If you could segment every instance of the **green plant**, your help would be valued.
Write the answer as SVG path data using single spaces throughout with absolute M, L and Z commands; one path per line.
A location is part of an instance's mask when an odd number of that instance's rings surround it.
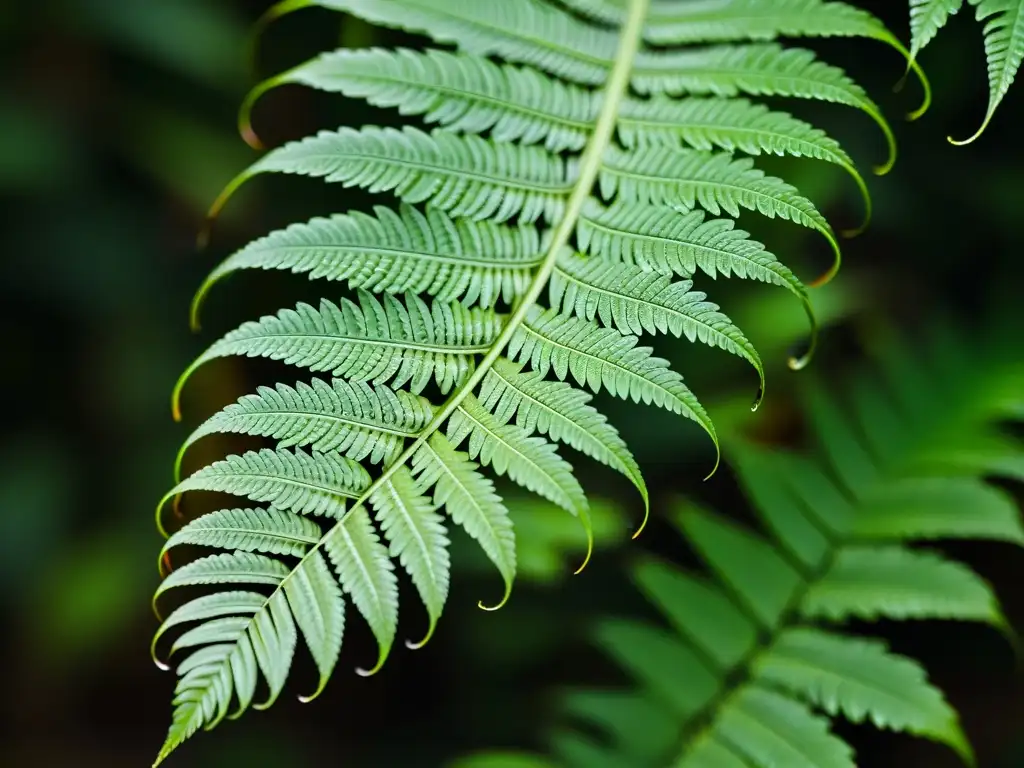
M 949 138 L 952 143 L 960 145 L 973 142 L 984 132 L 1013 82 L 1024 57 L 1024 0 L 968 0 L 975 8 L 976 20 L 985 24 L 983 31 L 989 83 L 989 104 L 984 118 L 978 130 L 966 140 L 959 141 Z M 964 0 L 909 0 L 912 40 L 911 55 L 914 59 L 946 24 L 951 16 L 961 9 Z
M 424 117 L 436 130 L 345 127 L 272 150 L 231 183 L 212 209 L 214 216 L 240 184 L 263 173 L 300 174 L 399 197 L 401 206 L 312 220 L 254 242 L 218 266 L 196 296 L 193 321 L 210 287 L 230 274 L 249 269 L 284 270 L 345 284 L 350 295 L 246 323 L 211 346 L 182 376 L 173 395 L 176 416 L 182 387 L 197 368 L 219 357 L 238 356 L 271 358 L 332 378 L 262 389 L 208 419 L 185 444 L 224 431 L 273 438 L 278 446 L 226 458 L 177 483 L 157 509 L 188 491 L 228 492 L 268 507 L 227 509 L 201 517 L 171 536 L 161 555 L 184 543 L 226 551 L 179 566 L 162 582 L 157 598 L 174 588 L 214 585 L 224 589 L 189 601 L 170 614 L 156 636 L 199 622 L 174 640 L 170 651 L 192 650 L 178 668 L 174 720 L 158 763 L 187 737 L 251 706 L 261 676 L 273 702 L 283 690 L 300 634 L 316 662 L 322 690 L 339 657 L 347 596 L 375 632 L 382 666 L 394 642 L 397 620 L 396 560 L 408 572 L 429 614 L 429 640 L 448 594 L 448 541 L 440 507 L 475 539 L 503 576 L 507 601 L 516 571 L 512 519 L 478 462 L 569 510 L 589 528 L 585 494 L 550 437 L 625 473 L 648 502 L 644 481 L 629 450 L 582 388 L 656 405 L 694 420 L 717 442 L 712 422 L 680 376 L 638 340 L 640 334 L 670 333 L 724 349 L 751 362 L 764 384 L 760 358 L 746 338 L 693 284 L 701 276 L 736 276 L 782 285 L 810 308 L 804 284 L 728 218 L 747 209 L 807 226 L 826 238 L 840 261 L 833 229 L 807 198 L 733 153 L 805 156 L 833 162 L 863 182 L 839 144 L 805 122 L 736 97 L 743 94 L 826 100 L 859 108 L 883 128 L 894 162 L 892 135 L 876 105 L 844 73 L 803 50 L 764 41 L 781 36 L 859 35 L 902 47 L 876 18 L 845 5 L 807 0 L 694 8 L 681 23 L 647 0 L 548 3 L 537 0 L 285 0 L 267 18 L 315 4 L 457 45 L 458 52 L 395 50 L 338 51 L 258 86 L 243 110 L 243 128 L 253 100 L 273 85 L 297 81 Z
M 754 509 L 771 534 L 771 540 L 690 503 L 680 503 L 671 519 L 715 575 L 713 581 L 648 556 L 631 570 L 637 586 L 667 620 L 668 627 L 627 619 L 601 621 L 595 640 L 639 685 L 634 689 L 571 690 L 563 701 L 569 718 L 596 728 L 605 737 L 600 741 L 565 727 L 552 738 L 560 764 L 571 768 L 747 766 L 785 765 L 789 768 L 840 768 L 854 765 L 851 747 L 829 731 L 826 714 L 943 741 L 973 765 L 973 753 L 953 710 L 916 661 L 889 652 L 883 643 L 843 632 L 842 623 L 851 620 L 948 619 L 987 622 L 1012 636 L 990 586 L 969 568 L 920 543 L 960 537 L 1024 544 L 1019 511 L 1011 495 L 984 480 L 985 475 L 1024 481 L 1024 444 L 999 422 L 1024 419 L 1024 365 L 1015 351 L 1016 333 L 1010 323 L 990 325 L 987 333 L 937 333 L 923 350 L 906 344 L 886 346 L 879 375 L 856 376 L 839 399 L 811 387 L 805 413 L 820 449 L 815 457 L 748 445 L 735 452 L 733 463 Z

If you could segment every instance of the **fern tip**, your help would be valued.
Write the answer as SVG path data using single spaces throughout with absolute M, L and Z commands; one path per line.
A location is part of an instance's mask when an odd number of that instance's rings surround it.
M 649 520 L 650 510 L 649 499 L 645 490 L 643 495 L 645 508 L 644 511 L 644 515 L 640 525 L 631 537 L 631 541 L 638 539 L 645 529 Z
M 981 125 L 974 134 L 963 140 L 956 140 L 951 136 L 947 136 L 947 141 L 954 146 L 965 146 L 970 144 L 977 140 L 986 130 L 994 114 L 994 107 L 990 107 Z
M 711 471 L 703 480 L 703 482 L 709 481 L 717 472 L 720 466 L 721 460 L 721 452 L 719 444 L 716 439 L 715 443 L 716 453 L 716 458 L 715 463 Z
M 414 642 L 410 640 L 406 640 L 405 643 L 406 648 L 413 651 L 420 650 L 431 640 L 436 628 L 437 620 L 437 616 L 431 616 L 427 633 L 423 639 L 418 642 Z
M 297 696 L 298 701 L 304 704 L 312 702 L 320 696 L 327 684 L 329 678 L 321 677 L 318 687 L 311 695 L 301 695 Z
M 506 579 L 505 592 L 500 602 L 493 606 L 488 606 L 484 604 L 482 600 L 477 603 L 479 609 L 489 612 L 493 612 L 499 610 L 504 607 L 510 598 L 512 589 L 512 582 Z

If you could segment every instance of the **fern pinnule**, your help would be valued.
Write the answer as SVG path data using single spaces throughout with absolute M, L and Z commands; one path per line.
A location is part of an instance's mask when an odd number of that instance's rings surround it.
M 810 52 L 759 41 L 796 31 L 783 19 L 742 22 L 743 4 L 721 6 L 727 32 L 709 32 L 710 48 L 653 45 L 649 36 L 664 9 L 648 0 L 625 1 L 622 21 L 601 25 L 552 0 L 284 0 L 263 19 L 315 5 L 416 34 L 453 49 L 339 50 L 258 84 L 241 109 L 242 131 L 255 141 L 249 114 L 262 93 L 284 83 L 298 83 L 417 118 L 399 128 L 345 126 L 272 149 L 232 181 L 211 208 L 211 220 L 238 188 L 258 175 L 293 174 L 392 197 L 395 204 L 333 214 L 271 233 L 232 254 L 213 270 L 192 301 L 193 326 L 207 294 L 224 278 L 256 270 L 289 272 L 334 285 L 336 296 L 245 323 L 212 344 L 180 377 L 172 397 L 178 419 L 182 389 L 199 368 L 222 358 L 263 358 L 301 369 L 313 378 L 259 389 L 206 419 L 184 442 L 176 466 L 195 442 L 228 433 L 269 440 L 274 446 L 227 458 L 177 480 L 164 502 L 203 492 L 227 493 L 265 506 L 223 508 L 187 523 L 169 539 L 160 562 L 169 569 L 168 551 L 186 543 L 221 552 L 171 570 L 165 584 L 231 588 L 251 577 L 267 594 L 259 607 L 248 598 L 215 598 L 177 614 L 163 632 L 184 630 L 189 655 L 180 665 L 174 720 L 158 762 L 201 727 L 211 727 L 230 711 L 253 708 L 256 683 L 263 676 L 272 701 L 282 692 L 300 636 L 318 668 L 318 695 L 337 664 L 348 603 L 355 606 L 378 640 L 374 672 L 387 660 L 398 632 L 396 562 L 410 577 L 429 620 L 421 645 L 434 635 L 449 592 L 448 526 L 461 525 L 495 566 L 505 589 L 495 608 L 509 600 L 516 572 L 514 517 L 490 477 L 498 474 L 559 505 L 580 521 L 590 557 L 593 533 L 586 496 L 558 442 L 620 472 L 640 492 L 647 521 L 650 496 L 637 462 L 617 431 L 593 405 L 593 392 L 658 406 L 698 423 L 719 451 L 714 425 L 695 394 L 644 337 L 668 333 L 730 352 L 755 366 L 762 395 L 765 369 L 747 337 L 707 297 L 704 279 L 731 276 L 779 285 L 798 297 L 811 319 L 811 351 L 817 333 L 805 285 L 733 221 L 742 214 L 784 218 L 819 231 L 839 251 L 829 222 L 785 180 L 765 176 L 756 164 L 764 153 L 818 159 L 846 169 L 863 193 L 865 183 L 840 145 L 808 123 L 736 97 L 784 95 L 842 103 L 866 111 L 891 135 L 877 108 L 851 79 Z M 836 21 L 805 22 L 807 33 L 885 35 L 865 16 L 860 31 L 842 32 Z

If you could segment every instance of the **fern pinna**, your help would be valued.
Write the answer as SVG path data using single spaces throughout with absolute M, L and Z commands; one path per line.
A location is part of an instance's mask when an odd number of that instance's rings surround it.
M 1024 544 L 1020 514 L 1010 494 L 984 481 L 985 476 L 1024 480 L 1024 445 L 998 422 L 1024 418 L 1024 374 L 1014 335 L 994 326 L 985 334 L 940 333 L 925 347 L 890 346 L 881 357 L 882 375 L 857 376 L 839 399 L 812 388 L 805 413 L 819 443 L 819 458 L 751 446 L 735 451 L 733 466 L 770 539 L 689 503 L 680 504 L 673 521 L 714 574 L 714 580 L 647 557 L 633 568 L 634 582 L 667 620 L 667 627 L 627 619 L 603 620 L 596 629 L 596 642 L 639 684 L 639 688 L 574 690 L 564 700 L 567 716 L 604 734 L 600 741 L 566 726 L 552 737 L 560 768 L 643 768 L 728 766 L 732 768 L 853 768 L 852 748 L 829 730 L 828 714 L 945 742 L 970 765 L 975 759 L 954 711 L 917 662 L 889 651 L 882 642 L 842 632 L 841 623 L 848 620 L 948 619 L 988 623 L 1011 635 L 991 587 L 972 570 L 923 544 L 958 538 Z
M 342 50 L 311 61 L 259 86 L 243 108 L 243 129 L 255 97 L 282 82 L 302 83 L 422 117 L 435 128 L 342 127 L 271 151 L 236 179 L 214 205 L 214 214 L 240 184 L 263 173 L 298 174 L 396 196 L 400 203 L 298 224 L 250 244 L 216 268 L 197 296 L 192 317 L 213 284 L 242 269 L 284 270 L 345 284 L 350 293 L 247 323 L 215 343 L 181 376 L 174 401 L 194 369 L 220 357 L 241 356 L 275 359 L 322 376 L 262 389 L 208 419 L 186 442 L 227 431 L 275 439 L 277 446 L 215 462 L 180 482 L 159 507 L 189 490 L 227 492 L 264 506 L 220 510 L 187 525 L 168 540 L 163 556 L 182 543 L 224 550 L 174 569 L 159 589 L 215 585 L 223 590 L 186 602 L 167 617 L 156 639 L 192 624 L 168 648 L 192 653 L 179 663 L 173 724 L 159 761 L 193 733 L 250 708 L 261 676 L 272 704 L 284 687 L 300 635 L 318 666 L 321 690 L 337 662 L 349 599 L 379 641 L 378 670 L 394 643 L 397 620 L 396 559 L 415 586 L 429 616 L 428 640 L 449 593 L 446 515 L 475 538 L 505 580 L 503 604 L 512 588 L 516 559 L 512 519 L 480 464 L 559 504 L 589 527 L 585 494 L 554 443 L 563 443 L 625 474 L 648 502 L 639 468 L 616 431 L 589 402 L 598 391 L 654 405 L 696 421 L 718 446 L 713 424 L 680 375 L 639 341 L 640 334 L 669 333 L 721 348 L 749 361 L 763 381 L 762 362 L 742 332 L 693 286 L 700 276 L 734 275 L 783 286 L 809 306 L 805 287 L 786 267 L 727 218 L 747 209 L 816 229 L 839 252 L 832 228 L 811 202 L 735 153 L 808 156 L 837 164 L 862 183 L 849 157 L 832 138 L 800 120 L 737 97 L 741 94 L 819 99 L 859 108 L 882 126 L 892 151 L 892 136 L 876 105 L 843 72 L 806 51 L 770 41 L 782 35 L 861 35 L 904 49 L 876 19 L 845 5 L 808 0 L 703 4 L 612 0 L 575 0 L 560 5 L 539 0 L 285 0 L 267 18 L 314 4 L 429 37 L 456 50 Z
M 949 139 L 951 143 L 959 145 L 971 143 L 985 131 L 1013 82 L 1024 58 L 1024 0 L 968 0 L 975 8 L 976 20 L 984 23 L 983 34 L 989 84 L 989 103 L 981 125 L 974 134 L 964 140 Z M 962 7 L 964 0 L 910 0 L 910 24 L 912 37 L 911 60 L 915 59 L 920 52 Z

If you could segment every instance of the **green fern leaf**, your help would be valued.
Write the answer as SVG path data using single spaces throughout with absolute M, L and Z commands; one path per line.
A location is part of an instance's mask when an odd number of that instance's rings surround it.
M 523 371 L 522 367 L 502 358 L 495 363 L 482 384 L 480 402 L 503 424 L 515 418 L 515 424 L 528 433 L 539 432 L 567 445 L 619 471 L 632 481 L 643 497 L 646 507 L 648 500 L 646 486 L 635 460 L 625 443 L 603 415 L 589 405 L 590 395 L 562 382 L 547 381 L 537 372 Z
M 166 500 L 196 490 L 225 492 L 265 503 L 268 509 L 222 509 L 181 528 L 164 551 L 189 543 L 227 552 L 173 570 L 164 585 L 269 586 L 262 606 L 228 613 L 231 599 L 197 606 L 170 626 L 194 651 L 180 666 L 175 719 L 160 760 L 192 732 L 250 707 L 262 676 L 273 700 L 285 684 L 300 633 L 318 668 L 318 694 L 336 666 L 350 598 L 377 638 L 379 670 L 397 636 L 397 584 L 392 559 L 410 574 L 434 632 L 449 590 L 448 525 L 462 526 L 499 569 L 507 601 L 517 567 L 511 517 L 485 472 L 502 474 L 577 514 L 591 539 L 587 497 L 553 443 L 563 442 L 625 474 L 648 502 L 647 488 L 632 454 L 583 388 L 665 408 L 698 422 L 718 444 L 710 419 L 681 376 L 639 343 L 639 332 L 665 332 L 727 350 L 762 368 L 748 339 L 689 280 L 698 272 L 778 283 L 809 305 L 803 284 L 729 220 L 708 220 L 695 206 L 736 216 L 742 208 L 812 226 L 835 243 L 827 222 L 792 187 L 725 153 L 804 155 L 842 166 L 863 184 L 840 145 L 810 125 L 732 97 L 742 94 L 826 99 L 866 110 L 888 130 L 871 100 L 847 75 L 803 51 L 770 44 L 660 50 L 646 43 L 671 7 L 646 0 L 565 5 L 546 0 L 283 0 L 263 17 L 265 22 L 302 7 L 321 6 L 456 49 L 340 51 L 314 59 L 257 86 L 242 107 L 241 127 L 254 144 L 248 113 L 261 94 L 283 83 L 297 83 L 420 118 L 418 125 L 344 127 L 272 149 L 229 184 L 210 210 L 214 217 L 241 184 L 264 173 L 300 175 L 397 198 L 396 206 L 341 213 L 274 232 L 235 252 L 214 269 L 193 300 L 193 325 L 212 286 L 236 272 L 275 269 L 343 285 L 355 295 L 289 309 L 243 325 L 214 343 L 182 376 L 173 394 L 176 417 L 182 388 L 198 368 L 221 357 L 265 358 L 324 375 L 323 380 L 262 388 L 210 417 L 187 439 L 179 455 L 208 434 L 233 433 L 271 439 L 277 447 L 216 462 L 178 483 Z M 757 11 L 744 22 L 741 2 L 724 9 L 731 32 L 708 31 L 704 42 L 775 37 L 798 23 L 807 34 L 857 34 L 853 15 L 808 4 L 808 19 Z M 605 749 L 569 736 L 563 748 L 599 768 Z M 571 9 L 619 7 L 625 13 L 601 27 Z M 863 33 L 889 41 L 890 35 L 863 15 Z M 317 523 L 300 516 L 311 513 L 333 516 Z M 674 99 L 683 93 L 714 98 Z
M 433 504 L 427 499 L 407 468 L 401 467 L 374 494 L 371 498 L 382 531 L 389 544 L 389 552 L 392 558 L 398 559 L 413 581 L 428 612 L 430 624 L 426 637 L 415 646 L 422 646 L 431 638 L 447 598 L 449 586 L 450 559 L 447 550 L 448 540 L 442 518 L 435 512 Z
M 852 750 L 846 743 L 829 733 L 827 720 L 812 714 L 809 709 L 789 698 L 767 689 L 751 685 L 743 688 L 722 707 L 716 729 L 721 738 L 747 759 L 769 765 L 790 766 L 794 768 L 856 768 L 852 758 Z
M 962 6 L 963 0 L 909 0 L 910 10 L 910 23 L 912 43 L 911 48 L 911 57 L 915 59 L 924 48 L 946 24 L 950 16 L 955 15 Z
M 692 419 L 702 426 L 712 439 L 717 449 L 717 437 L 712 424 L 704 409 L 683 382 L 681 377 L 669 368 L 667 361 L 651 356 L 649 348 L 636 346 L 637 338 L 550 311 L 543 313 L 535 309 L 509 343 L 509 354 L 520 362 L 527 363 L 543 377 L 551 370 L 563 382 L 569 375 L 598 394 L 603 387 L 616 397 L 653 404 Z
M 331 384 L 314 378 L 310 385 L 299 382 L 294 388 L 279 383 L 276 388 L 260 387 L 259 394 L 246 396 L 215 414 L 189 436 L 179 453 L 178 466 L 185 451 L 199 439 L 212 434 L 237 433 L 275 438 L 279 447 L 304 446 L 315 452 L 337 451 L 356 461 L 368 458 L 374 463 L 387 462 L 400 452 L 404 439 L 416 436 L 430 420 L 433 411 L 428 400 L 401 390 L 395 391 L 384 385 L 371 386 L 359 381 L 351 382 L 336 378 Z
M 804 49 L 786 48 L 774 43 L 759 43 L 739 46 L 713 46 L 693 51 L 665 53 L 649 53 L 639 58 L 632 85 L 642 94 L 735 96 L 739 94 L 788 97 L 821 100 L 841 104 L 859 109 L 871 118 L 882 131 L 888 147 L 889 157 L 875 172 L 882 174 L 888 172 L 895 161 L 895 141 L 890 127 L 878 108 L 865 92 L 840 70 L 818 60 L 813 52 Z
M 509 0 L 499 3 L 480 3 L 475 0 L 308 0 L 304 5 L 316 5 L 353 14 L 376 24 L 426 34 L 437 42 L 456 44 L 461 50 L 484 56 L 497 56 L 508 61 L 529 64 L 564 78 L 591 85 L 604 84 L 615 62 L 617 37 L 615 33 L 587 25 L 549 5 L 535 0 Z
M 764 378 L 762 363 L 754 348 L 738 328 L 712 303 L 705 301 L 706 294 L 692 291 L 692 282 L 688 280 L 674 283 L 662 275 L 631 266 L 566 255 L 557 265 L 550 284 L 550 304 L 564 314 L 573 314 L 589 322 L 598 317 L 602 325 L 614 327 L 624 334 L 667 333 L 720 348 L 746 359 L 757 371 L 763 388 Z
M 412 459 L 412 469 L 421 485 L 434 488 L 433 504 L 444 507 L 455 524 L 462 526 L 470 536 L 476 540 L 499 571 L 505 583 L 505 593 L 498 607 L 508 600 L 515 576 L 516 558 L 514 538 L 511 520 L 491 482 L 476 471 L 477 467 L 465 453 L 457 451 L 443 435 L 435 433 L 428 442 L 423 443 Z
M 302 567 L 284 583 L 284 589 L 291 612 L 294 616 L 319 671 L 320 677 L 318 687 L 311 699 L 321 692 L 330 678 L 340 653 L 344 624 L 344 603 L 341 590 L 325 559 L 318 551 L 305 560 Z M 330 552 L 330 539 L 325 544 Z
M 171 589 L 186 586 L 201 586 L 219 584 L 256 584 L 277 586 L 290 572 L 280 561 L 261 555 L 241 552 L 225 553 L 209 556 L 195 560 L 177 569 L 166 577 L 157 589 L 154 599 Z
M 921 666 L 906 658 L 890 654 L 882 643 L 839 636 L 807 628 L 793 628 L 783 632 L 771 648 L 754 666 L 756 677 L 794 693 L 833 716 L 842 714 L 854 722 L 861 722 L 869 717 L 875 725 L 925 736 L 947 743 L 963 755 L 968 751 L 954 711 L 936 688 L 929 683 Z
M 1021 525 L 1020 514 L 1010 495 L 976 479 L 934 477 L 909 479 L 891 483 L 864 499 L 864 513 L 857 518 L 853 531 L 857 535 L 874 538 L 913 538 L 918 539 L 961 538 L 1002 540 L 1024 545 L 1024 530 Z M 964 510 L 971 510 L 969 515 L 964 515 Z
M 585 516 L 588 509 L 585 494 L 572 473 L 572 467 L 560 457 L 552 444 L 539 437 L 531 437 L 529 433 L 515 425 L 503 424 L 486 409 L 472 395 L 465 400 L 449 422 L 447 438 L 456 449 L 468 437 L 467 451 L 470 458 L 494 469 L 497 474 L 507 476 L 527 489 L 544 497 L 575 515 Z
M 165 497 L 164 502 L 173 496 L 195 490 L 215 491 L 246 496 L 252 501 L 267 502 L 278 508 L 302 514 L 340 517 L 344 512 L 347 500 L 358 498 L 371 484 L 370 476 L 360 464 L 337 454 L 308 454 L 299 449 L 293 451 L 264 449 L 239 456 L 232 456 L 201 469 L 180 483 Z
M 591 91 L 548 78 L 543 73 L 528 67 L 499 66 L 484 57 L 433 50 L 424 51 L 368 49 L 330 52 L 262 83 L 250 95 L 240 117 L 244 132 L 250 131 L 248 110 L 266 90 L 291 82 L 355 98 L 363 98 L 377 107 L 397 107 L 402 115 L 423 115 L 425 122 L 437 124 L 453 131 L 476 134 L 489 130 L 498 142 L 519 141 L 525 144 L 542 143 L 551 152 L 582 149 L 600 108 Z
M 884 617 L 900 619 L 911 618 L 937 618 L 982 621 L 1001 626 L 1004 621 L 990 587 L 968 568 L 928 552 L 916 552 L 896 547 L 847 547 L 839 553 L 834 564 L 819 582 L 811 587 L 801 605 L 802 614 L 810 618 L 837 619 L 851 615 L 869 619 Z
M 313 520 L 272 507 L 267 509 L 226 509 L 207 514 L 187 524 L 168 539 L 161 552 L 161 559 L 171 548 L 182 545 L 196 545 L 231 550 L 301 557 L 320 540 L 321 532 L 319 527 Z
M 964 144 L 972 142 L 984 132 L 1013 82 L 1024 58 L 1024 0 L 969 0 L 976 8 L 976 19 L 984 24 L 985 50 L 988 68 L 989 88 L 989 103 L 984 120 L 976 132 L 966 140 L 952 142 L 956 144 Z
M 434 304 L 429 306 L 418 297 L 409 294 L 405 304 L 387 294 L 381 302 L 369 293 L 359 292 L 359 305 L 345 298 L 338 306 L 324 299 L 318 310 L 306 304 L 243 325 L 214 344 L 185 371 L 175 390 L 175 409 L 180 391 L 193 372 L 210 360 L 230 356 L 263 357 L 357 381 L 390 382 L 394 390 L 407 384 L 418 394 L 434 379 L 445 393 L 464 378 L 471 368 L 472 356 L 487 351 L 498 333 L 502 322 L 500 316 L 478 309 L 468 309 L 458 304 Z
M 355 509 L 323 539 L 324 548 L 338 572 L 342 587 L 349 595 L 370 627 L 378 642 L 379 653 L 375 668 L 359 674 L 374 674 L 385 662 L 392 646 L 397 628 L 398 602 L 397 580 L 386 547 L 382 544 L 366 511 L 362 509 Z
M 516 216 L 523 222 L 556 221 L 564 215 L 565 196 L 571 192 L 574 181 L 562 158 L 539 147 L 491 142 L 475 136 L 459 136 L 443 130 L 429 134 L 408 125 L 403 129 L 368 127 L 358 130 L 344 128 L 288 144 L 267 154 L 233 181 L 214 208 L 214 213 L 243 183 L 264 172 L 310 176 L 376 192 L 391 191 L 407 203 L 429 203 L 454 216 L 503 222 Z
M 699 269 L 711 277 L 735 275 L 784 287 L 798 297 L 811 314 L 806 288 L 794 275 L 759 243 L 750 239 L 746 232 L 736 229 L 733 221 L 726 219 L 705 220 L 704 211 L 692 211 L 682 215 L 674 208 L 620 202 L 607 209 L 594 201 L 585 208 L 576 232 L 580 248 L 591 255 L 637 265 L 646 270 L 692 278 Z
M 345 281 L 350 288 L 389 293 L 427 293 L 446 303 L 460 299 L 466 307 L 478 303 L 484 308 L 492 307 L 499 299 L 511 303 L 523 293 L 530 283 L 530 273 L 543 259 L 537 229 L 528 226 L 508 227 L 485 221 L 454 220 L 435 208 L 428 208 L 425 214 L 404 203 L 397 213 L 381 206 L 375 207 L 375 218 L 359 212 L 314 220 L 282 230 L 254 242 L 224 261 L 207 279 L 193 300 L 193 324 L 198 326 L 198 310 L 212 286 L 230 274 L 245 269 L 282 270 L 308 274 L 311 279 Z
M 821 232 L 829 242 L 839 260 L 839 249 L 830 226 L 809 200 L 798 195 L 794 187 L 755 168 L 751 159 L 733 159 L 729 154 L 714 154 L 700 151 L 653 147 L 628 153 L 613 152 L 606 162 L 600 181 L 603 196 L 610 199 L 616 195 L 625 201 L 694 208 L 697 204 L 716 215 L 724 211 L 735 217 L 740 216 L 740 207 L 756 211 L 770 218 L 780 217 Z

